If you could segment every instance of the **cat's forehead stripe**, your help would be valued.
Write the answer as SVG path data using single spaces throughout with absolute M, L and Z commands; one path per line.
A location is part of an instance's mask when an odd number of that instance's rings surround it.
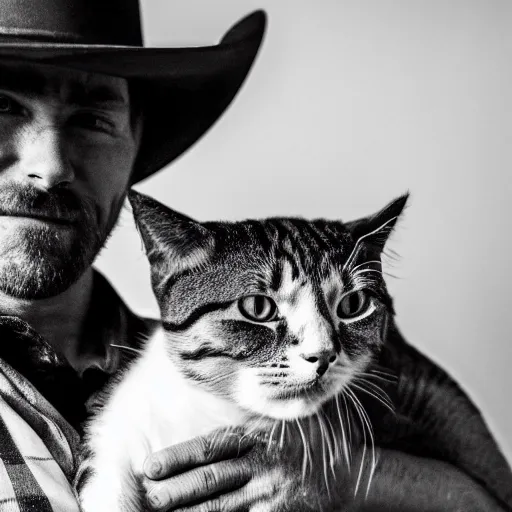
M 290 219 L 273 219 L 266 222 L 278 232 L 279 236 L 274 249 L 277 258 L 287 258 L 294 267 L 294 274 L 298 276 L 300 269 L 307 274 L 317 271 L 324 274 L 337 262 L 333 260 L 333 254 L 339 254 L 339 260 L 342 254 L 349 252 L 350 242 L 350 237 L 342 225 L 324 220 L 310 221 L 292 218 Z
M 285 247 L 281 247 L 275 252 L 276 259 L 276 263 L 274 267 L 274 271 L 276 272 L 277 276 L 275 279 L 276 283 L 275 290 L 279 289 L 282 284 L 283 276 L 283 269 L 288 267 L 290 274 L 290 279 L 298 279 L 300 273 L 300 269 L 297 263 L 297 258 L 292 255 Z
M 286 262 L 281 265 L 282 270 L 281 277 L 282 277 L 278 293 L 280 300 L 288 302 L 291 305 L 295 305 L 297 300 L 300 289 L 302 285 L 303 281 L 295 278 L 293 268 L 289 263 L 290 262 Z
M 181 324 L 187 320 L 194 311 L 199 310 L 207 303 L 233 301 L 250 294 L 266 294 L 279 293 L 284 286 L 288 289 L 287 300 L 291 302 L 297 301 L 295 288 L 284 282 L 285 278 L 296 283 L 316 283 L 319 306 L 323 315 L 327 304 L 332 302 L 332 296 L 328 299 L 322 291 L 321 283 L 335 273 L 341 286 L 341 269 L 344 261 L 354 245 L 348 232 L 341 223 L 320 220 L 286 219 L 273 218 L 262 221 L 247 221 L 232 223 L 206 223 L 207 228 L 215 233 L 215 245 L 211 257 L 198 268 L 182 275 L 176 275 L 171 287 L 165 286 L 166 290 L 170 288 L 172 292 L 162 313 L 170 323 Z M 360 280 L 374 278 L 375 275 L 367 272 L 358 276 Z

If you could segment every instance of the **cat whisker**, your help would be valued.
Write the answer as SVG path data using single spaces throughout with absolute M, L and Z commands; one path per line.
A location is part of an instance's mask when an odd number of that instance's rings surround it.
M 370 473 L 368 479 L 367 489 L 366 490 L 365 499 L 367 499 L 369 494 L 370 489 L 377 466 L 378 461 L 377 457 L 375 453 L 375 449 L 374 449 L 372 465 L 371 464 Z
M 283 449 L 284 443 L 285 434 L 286 428 L 285 420 L 282 420 L 281 425 L 281 436 L 279 445 L 281 450 Z
M 330 433 L 323 419 L 324 415 L 320 409 L 317 414 L 321 431 L 326 440 L 327 447 L 329 455 L 329 466 L 334 477 L 336 477 L 335 470 L 334 471 L 335 458 Z
M 394 414 L 395 414 L 395 412 L 392 406 L 386 401 L 380 397 L 369 390 L 363 387 L 358 385 L 353 382 L 351 386 L 365 393 L 374 398 Z
M 243 437 L 242 435 L 241 440 L 245 439 L 244 438 L 252 436 L 255 432 L 263 431 L 261 430 L 266 430 L 265 428 L 268 424 L 267 419 L 262 416 L 258 417 L 258 421 L 254 421 L 250 424 L 250 428 L 244 432 Z
M 360 275 L 364 273 L 376 273 L 380 275 L 383 275 L 384 273 L 383 271 L 376 269 L 362 269 L 355 272 L 351 272 L 351 277 L 354 277 Z
M 326 420 L 330 430 L 330 435 L 332 435 L 332 438 L 334 446 L 334 460 L 331 460 L 331 467 L 333 474 L 333 475 L 336 480 L 336 474 L 334 468 L 336 461 L 340 459 L 341 457 L 336 433 L 332 423 L 328 415 L 324 413 L 324 416 Z
M 374 452 L 374 447 L 375 447 L 374 443 L 373 430 L 372 426 L 371 421 L 366 411 L 362 405 L 358 397 L 353 393 L 352 392 L 354 399 L 355 399 L 362 414 L 366 424 L 368 428 L 369 433 L 371 437 L 372 445 L 372 449 Z
M 225 430 L 223 435 L 222 438 L 221 444 L 224 444 L 226 440 L 227 437 L 232 434 L 233 430 L 230 426 L 227 430 Z
M 329 484 L 327 466 L 327 458 L 325 442 L 324 432 L 317 412 L 315 415 L 318 421 L 318 425 L 320 429 L 320 432 L 322 451 L 323 474 L 326 488 L 330 498 L 329 489 L 330 488 Z
M 323 475 L 326 486 L 327 491 L 330 497 L 327 467 L 326 447 L 324 435 L 321 423 L 320 424 L 319 410 L 313 415 L 309 416 L 310 431 L 313 432 L 312 424 L 313 418 L 317 418 L 318 425 L 320 429 L 320 433 L 322 452 Z M 310 398 L 309 393 L 306 390 L 306 396 L 309 402 Z
M 377 463 L 376 460 L 375 446 L 374 442 L 373 433 L 370 424 L 369 428 L 369 432 L 371 440 L 372 460 L 370 469 L 370 473 L 368 477 L 368 481 L 365 496 L 367 499 L 369 492 L 369 491 L 376 466 Z M 366 415 L 367 414 L 363 414 L 363 418 L 366 418 L 366 421 L 370 421 L 369 420 Z M 361 410 L 362 413 L 364 413 L 364 410 Z
M 373 430 L 370 419 L 364 408 L 361 403 L 357 397 L 349 387 L 347 390 L 351 395 L 358 410 L 360 411 L 362 419 L 367 426 L 369 435 L 371 440 L 372 460 L 370 473 L 366 491 L 366 498 L 368 495 L 369 491 L 376 466 L 376 459 L 374 438 L 373 434 Z
M 353 273 L 360 267 L 372 264 L 376 264 L 380 265 L 383 263 L 379 260 L 371 260 L 367 261 L 357 265 L 351 269 L 351 273 Z
M 380 226 L 374 230 L 358 238 L 352 251 L 346 261 L 342 269 L 342 272 L 345 273 L 352 263 L 356 258 L 362 245 L 363 240 L 377 233 L 384 228 L 389 224 L 397 220 L 398 216 L 394 216 L 386 221 Z
M 294 421 L 296 421 L 302 441 L 304 450 L 303 454 L 302 477 L 302 481 L 304 484 L 307 473 L 308 465 L 308 459 L 310 459 L 310 450 L 309 445 L 307 442 L 306 437 L 302 428 L 299 417 Z
M 270 450 L 273 442 L 273 437 L 276 426 L 277 426 L 277 422 L 274 422 L 273 426 L 271 430 L 267 446 L 267 454 Z
M 386 257 L 388 259 L 393 262 L 398 262 L 401 258 L 401 256 L 394 250 L 390 248 L 386 247 L 382 252 L 382 255 Z
M 348 470 L 350 474 L 350 471 L 349 450 L 347 444 L 347 440 L 344 425 L 340 408 L 339 398 L 337 394 L 335 397 L 336 406 L 341 429 L 342 437 L 343 449 Z
M 380 375 L 389 377 L 395 379 L 397 379 L 397 374 L 393 373 L 387 368 L 383 366 L 377 364 L 373 364 L 368 370 L 369 373 L 379 374 Z
M 368 379 L 376 379 L 389 383 L 396 383 L 397 379 L 396 375 L 389 374 L 385 376 L 378 374 L 380 373 L 374 373 L 362 372 L 357 374 L 360 376 L 364 377 Z
M 142 354 L 143 352 L 142 350 L 138 349 L 128 346 L 123 345 L 119 345 L 111 343 L 110 346 L 116 348 L 122 349 L 127 351 L 139 354 Z
M 384 400 L 391 406 L 393 407 L 393 401 L 389 395 L 382 387 L 366 378 L 362 378 L 358 376 L 353 380 L 368 386 L 380 397 Z
M 375 363 L 370 367 L 369 371 L 371 372 L 375 372 L 384 373 L 390 375 L 395 375 L 395 374 L 390 372 L 392 371 L 388 368 L 379 364 L 375 364 Z
M 394 406 L 394 404 L 381 395 L 380 395 L 373 391 L 367 388 L 361 383 L 358 384 L 354 384 L 354 387 L 374 399 L 378 402 L 384 407 L 392 414 L 396 417 L 396 412 Z
M 342 390 L 341 397 L 342 395 L 344 405 L 344 409 L 346 413 L 347 422 L 348 438 L 348 450 L 349 460 L 353 459 L 352 458 L 351 448 L 352 446 L 352 430 L 351 417 L 349 413 L 347 401 L 345 392 L 343 391 Z
M 233 429 L 232 427 L 228 427 L 225 431 L 224 429 L 222 436 L 220 444 L 223 444 L 228 436 L 233 435 Z M 214 447 L 217 443 L 220 433 L 219 431 L 216 431 L 212 439 L 212 444 Z M 240 452 L 240 447 L 241 439 L 239 439 L 239 450 Z
M 356 410 L 356 412 L 360 420 L 362 428 L 363 440 L 363 449 L 360 466 L 358 474 L 355 488 L 354 493 L 354 497 L 356 496 L 359 489 L 364 463 L 367 448 L 366 445 L 366 432 L 362 418 L 361 414 L 353 398 L 352 394 L 347 394 L 347 398 L 352 402 Z M 346 391 L 348 392 L 349 390 L 347 387 Z
M 391 400 L 387 392 L 378 384 L 371 380 L 370 381 L 371 376 L 368 376 L 363 374 L 359 374 L 359 375 L 353 378 L 353 381 L 365 383 L 373 389 L 377 391 L 384 396 L 391 402 Z M 381 381 L 386 384 L 389 384 L 389 381 L 385 379 L 380 379 L 376 382 L 380 383 Z

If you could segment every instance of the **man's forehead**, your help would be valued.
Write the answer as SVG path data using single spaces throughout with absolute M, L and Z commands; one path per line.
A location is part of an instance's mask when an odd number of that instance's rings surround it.
M 23 94 L 57 97 L 66 103 L 89 104 L 89 103 L 111 105 L 115 107 L 127 107 L 129 103 L 128 83 L 125 79 L 106 75 L 43 64 L 14 61 L 10 62 L 0 61 L 0 90 L 4 89 Z

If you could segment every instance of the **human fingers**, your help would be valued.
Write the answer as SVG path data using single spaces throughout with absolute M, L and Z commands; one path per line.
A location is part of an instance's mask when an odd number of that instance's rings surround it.
M 193 439 L 167 448 L 154 453 L 147 457 L 143 470 L 146 476 L 152 480 L 166 479 L 202 465 L 241 456 L 255 445 L 256 441 L 253 437 L 245 436 L 240 432 L 234 431 L 216 431 L 208 435 L 197 437 Z
M 173 512 L 249 512 L 256 502 L 255 495 L 247 491 L 247 485 L 234 491 L 217 496 L 204 502 L 178 508 L 173 510 Z
M 238 489 L 251 480 L 252 474 L 251 466 L 238 459 L 232 459 L 202 466 L 185 472 L 165 480 L 155 481 L 147 489 L 147 503 L 151 510 L 160 511 L 168 511 L 184 506 L 190 506 L 194 503 L 207 501 L 210 497 Z

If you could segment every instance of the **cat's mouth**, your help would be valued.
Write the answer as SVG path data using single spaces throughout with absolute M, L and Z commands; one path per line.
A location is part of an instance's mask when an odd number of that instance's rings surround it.
M 325 394 L 325 388 L 320 379 L 315 379 L 305 383 L 295 384 L 281 384 L 274 389 L 272 393 L 272 399 L 283 400 L 302 398 L 313 398 L 321 394 Z

